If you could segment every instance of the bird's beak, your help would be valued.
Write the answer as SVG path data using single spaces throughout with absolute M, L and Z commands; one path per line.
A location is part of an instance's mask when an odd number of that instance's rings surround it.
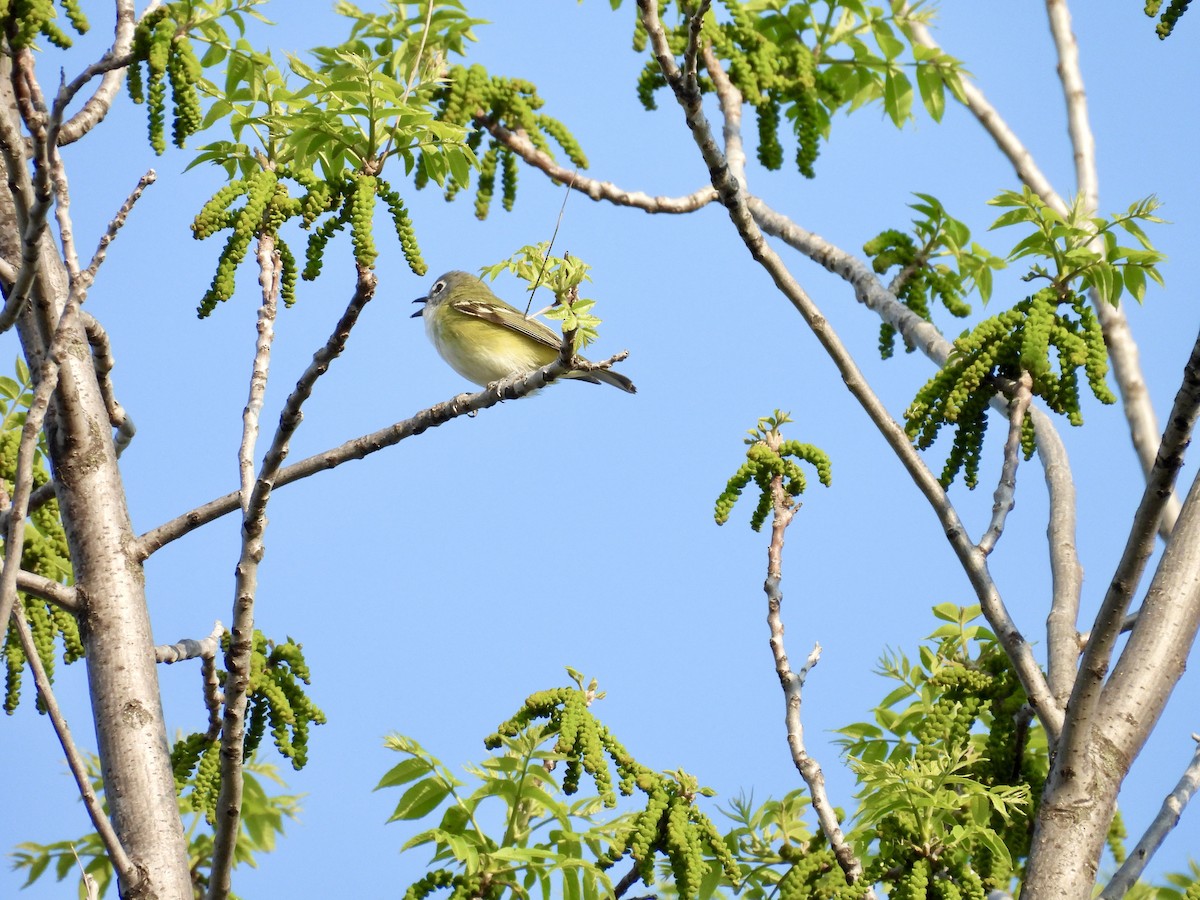
M 422 316 L 424 311 L 424 307 L 420 308 L 409 317 L 414 318 Z M 418 303 L 425 304 L 429 301 L 427 297 L 421 297 L 411 301 L 414 303 Z

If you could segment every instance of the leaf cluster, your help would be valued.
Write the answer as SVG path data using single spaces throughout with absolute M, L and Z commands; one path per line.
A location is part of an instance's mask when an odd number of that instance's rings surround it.
M 481 273 L 494 281 L 502 272 L 509 272 L 528 283 L 531 297 L 538 287 L 547 287 L 554 296 L 553 305 L 536 314 L 543 314 L 549 319 L 561 321 L 564 333 L 573 330 L 575 334 L 574 345 L 577 351 L 594 342 L 598 337 L 598 327 L 602 320 L 591 312 L 596 301 L 578 296 L 579 287 L 586 281 L 592 281 L 589 272 L 591 267 L 579 258 L 568 255 L 561 257 L 549 255 L 550 242 L 542 242 L 536 245 L 526 245 L 504 261 L 481 268 Z
M 51 499 L 31 513 L 26 521 L 20 565 L 22 569 L 63 584 L 73 584 L 73 569 L 56 499 Z M 61 659 L 68 664 L 83 658 L 84 652 L 77 621 L 72 614 L 49 602 L 18 591 L 18 602 L 22 605 L 40 661 L 49 678 L 53 681 L 56 659 L 55 644 L 61 644 Z M 0 482 L 5 498 L 13 495 L 21 434 L 32 399 L 33 380 L 25 361 L 18 357 L 15 364 L 15 378 L 0 377 Z M 0 653 L 3 657 L 6 676 L 4 710 L 11 715 L 18 708 L 26 656 L 15 627 L 9 621 Z M 34 489 L 49 482 L 43 435 L 34 446 L 32 481 Z M 38 697 L 37 711 L 45 712 Z M 0 554 L 4 544 L 0 539 Z
M 265 785 L 268 781 L 286 787 L 275 766 L 251 758 L 246 761 L 240 823 L 240 835 L 235 848 L 234 865 L 247 864 L 255 868 L 259 855 L 274 851 L 278 837 L 283 836 L 285 819 L 297 819 L 300 811 L 300 796 L 268 792 Z M 106 895 L 114 880 L 113 868 L 99 835 L 93 832 L 75 839 L 46 843 L 26 842 L 19 844 L 13 854 L 13 869 L 28 871 L 24 888 L 33 884 L 49 871 L 53 871 L 56 881 L 62 882 L 75 870 L 94 878 L 99 898 Z M 188 858 L 197 900 L 205 896 L 212 857 L 212 836 L 203 819 L 181 790 L 179 807 L 188 841 Z M 90 756 L 87 765 L 93 787 L 107 811 L 98 758 Z M 82 900 L 90 896 L 81 873 L 77 895 Z M 191 782 L 184 782 L 184 792 Z
M 743 490 L 753 481 L 759 489 L 759 499 L 750 523 L 753 530 L 760 531 L 774 503 L 772 485 L 775 479 L 782 479 L 782 487 L 789 498 L 797 497 L 805 491 L 807 482 L 798 461 L 807 462 L 816 469 L 820 482 L 827 487 L 831 485 L 831 463 L 828 456 L 816 446 L 793 440 L 783 440 L 779 430 L 782 425 L 792 421 L 789 414 L 776 410 L 773 415 L 759 419 L 757 427 L 748 431 L 746 460 L 729 480 L 716 501 L 714 517 L 718 525 L 725 524 Z
M 744 794 L 722 811 L 736 824 L 724 837 L 742 871 L 742 895 L 748 900 L 810 900 L 836 898 L 843 900 L 865 896 L 871 885 L 863 880 L 849 886 L 823 832 L 819 829 L 814 833 L 808 827 L 803 817 L 811 802 L 801 788 L 777 800 L 772 798 L 756 808 Z M 838 810 L 838 819 L 845 818 Z
M 418 820 L 446 805 L 438 826 L 412 837 L 403 849 L 432 844 L 434 869 L 408 889 L 406 898 L 417 900 L 439 890 L 449 890 L 452 897 L 493 898 L 508 894 L 524 897 L 539 887 L 544 897 L 597 898 L 614 895 L 606 869 L 627 854 L 633 856 L 638 876 L 652 885 L 656 858 L 665 858 L 675 888 L 681 896 L 696 896 L 702 881 L 715 870 L 736 885 L 738 870 L 714 826 L 695 805 L 696 796 L 712 794 L 684 772 L 656 773 L 639 764 L 589 711 L 589 704 L 604 695 L 575 672 L 568 670 L 577 685 L 536 693 L 484 743 L 497 753 L 470 771 L 479 785 L 468 794 L 446 767 L 410 739 L 394 735 L 386 745 L 407 757 L 384 776 L 378 788 L 407 786 L 390 820 Z M 636 790 L 645 795 L 645 809 L 600 823 L 598 813 L 617 804 L 617 792 L 628 796 Z M 590 776 L 598 794 L 569 802 L 565 798 L 578 792 L 583 774 Z M 480 815 L 485 804 L 501 804 L 500 829 L 485 828 L 497 815 Z
M 946 90 L 962 99 L 959 62 L 938 50 L 930 50 L 912 41 L 912 25 L 927 18 L 929 14 L 895 1 L 886 9 L 851 0 L 829 3 L 795 2 L 791 0 L 719 0 L 718 7 L 706 13 L 701 35 L 746 101 L 755 109 L 759 134 L 758 157 L 763 166 L 773 170 L 782 167 L 783 151 L 778 132 L 786 118 L 797 142 L 795 164 L 803 175 L 812 179 L 821 139 L 828 139 L 833 114 L 844 107 L 851 111 L 869 103 L 881 102 L 888 117 L 899 127 L 912 117 L 913 88 L 909 73 L 914 75 L 922 102 L 935 121 L 943 116 Z M 655 108 L 655 93 L 667 84 L 656 59 L 649 59 L 638 80 L 638 96 L 647 109 Z M 672 52 L 681 56 L 688 41 L 689 21 L 681 14 L 677 24 L 666 31 Z M 643 52 L 648 39 L 639 16 L 635 23 L 634 49 Z M 711 79 L 703 78 L 699 86 L 705 92 L 713 90 Z M 681 11 L 690 13 L 689 3 L 678 3 Z
M 899 683 L 874 710 L 874 721 L 856 723 L 841 729 L 842 743 L 861 787 L 853 837 L 865 859 L 869 856 L 868 879 L 887 882 L 892 895 L 926 897 L 924 886 L 941 879 L 956 887 L 958 896 L 981 898 L 991 889 L 1004 889 L 1019 872 L 1048 765 L 1045 737 L 1026 712 L 1026 696 L 993 634 L 975 622 L 980 607 L 935 606 L 934 615 L 945 623 L 932 633 L 914 663 L 903 654 L 888 654 L 881 663 L 881 674 Z
M 990 203 L 1010 209 L 998 218 L 992 228 L 1022 225 L 1030 231 L 1008 254 L 1009 262 L 1029 256 L 1036 258 L 1023 280 L 1047 284 L 1005 311 L 983 321 L 957 339 L 946 365 L 923 386 L 905 413 L 906 431 L 920 449 L 929 448 L 945 425 L 955 426 L 955 436 L 940 479 L 947 488 L 962 470 L 968 488 L 976 487 L 989 402 L 1002 390 L 1001 379 L 1014 384 L 1025 372 L 1031 377 L 1032 391 L 1053 411 L 1066 416 L 1073 426 L 1083 424 L 1079 393 L 1080 369 L 1096 399 L 1109 405 L 1116 399 L 1105 383 L 1108 359 L 1100 324 L 1083 291 L 1092 289 L 1100 302 L 1117 303 L 1125 290 L 1140 301 L 1144 295 L 1147 278 L 1163 283 L 1156 265 L 1164 258 L 1152 245 L 1138 222 L 1162 222 L 1154 213 L 1158 203 L 1152 197 L 1131 205 L 1126 212 L 1107 219 L 1086 216 L 1077 200 L 1067 215 L 1059 215 L 1026 187 L 1022 192 L 1005 191 Z M 1022 445 L 1028 459 L 1034 448 L 1032 424 L 1023 422 Z M 1120 246 L 1116 236 L 1118 229 L 1134 236 L 1140 248 Z
M 461 51 L 474 23 L 455 0 L 444 0 L 426 17 L 406 15 L 407 3 L 393 3 L 389 13 L 368 14 L 345 2 L 337 8 L 350 22 L 350 36 L 341 45 L 315 48 L 308 60 L 290 56 L 286 72 L 244 36 L 245 19 L 259 0 L 199 0 L 169 4 L 142 18 L 135 39 L 135 56 L 146 61 L 152 142 L 161 152 L 166 72 L 176 99 L 176 144 L 195 131 L 227 125 L 231 139 L 213 141 L 201 148 L 192 164 L 209 163 L 223 166 L 232 180 L 206 203 L 192 228 L 197 239 L 229 230 L 211 286 L 199 305 L 202 317 L 234 293 L 236 271 L 254 238 L 270 237 L 282 257 L 283 299 L 292 303 L 300 270 L 280 227 L 293 218 L 310 230 L 303 276 L 309 280 L 319 275 L 328 241 L 349 226 L 355 262 L 370 269 L 378 255 L 372 224 L 375 207 L 381 200 L 390 216 L 406 260 L 416 275 L 426 273 L 411 219 L 400 193 L 381 175 L 387 161 L 396 157 L 409 173 L 419 166 L 422 177 L 444 183 L 448 177 L 465 183 L 477 161 L 461 126 L 438 120 L 435 97 L 440 88 L 446 54 Z M 141 69 L 129 81 L 135 99 L 143 98 Z M 223 68 L 224 82 L 219 87 L 203 73 Z M 197 60 L 191 43 L 207 47 Z M 239 31 L 235 38 L 225 28 L 230 21 Z M 209 98 L 203 117 L 199 97 Z
M 1016 244 L 1008 256 L 1009 261 L 1031 256 L 1044 261 L 1033 263 L 1024 281 L 1045 281 L 1062 291 L 1075 284 L 1095 291 L 1101 301 L 1116 305 L 1125 290 L 1140 303 L 1144 298 L 1147 278 L 1164 285 L 1157 267 L 1166 257 L 1153 246 L 1140 223 L 1162 224 L 1164 220 L 1155 215 L 1160 204 L 1154 195 L 1132 203 L 1124 213 L 1117 213 L 1108 218 L 1086 215 L 1081 197 L 1076 197 L 1065 216 L 1050 207 L 1025 185 L 1021 191 L 1005 191 L 989 201 L 989 205 L 1008 209 L 991 226 L 991 230 L 1020 224 L 1031 232 Z M 1139 247 L 1120 246 L 1118 230 L 1133 237 Z
M 900 268 L 889 288 L 904 305 L 926 321 L 931 321 L 931 300 L 935 299 L 954 317 L 963 318 L 970 314 L 971 308 L 963 298 L 976 289 L 985 304 L 993 291 L 992 271 L 1004 267 L 1005 261 L 970 240 L 970 230 L 964 223 L 949 216 L 940 202 L 932 195 L 917 193 L 918 202 L 909 206 L 922 215 L 913 221 L 913 235 L 893 229 L 885 230 L 864 245 L 864 252 L 871 258 L 874 271 L 881 275 L 893 268 Z M 881 326 L 879 344 L 882 359 L 893 356 L 896 333 L 894 326 L 885 322 Z M 905 352 L 912 352 L 915 348 L 906 341 Z M 954 267 L 942 262 L 937 259 L 953 260 Z

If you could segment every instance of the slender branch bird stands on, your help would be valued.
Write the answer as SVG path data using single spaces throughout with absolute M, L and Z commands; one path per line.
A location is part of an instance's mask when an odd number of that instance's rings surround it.
M 412 302 L 425 304 L 412 317 L 423 316 L 427 334 L 440 355 L 456 372 L 477 385 L 486 386 L 514 374 L 530 372 L 552 362 L 560 352 L 563 338 L 545 325 L 499 299 L 481 279 L 467 272 L 451 271 L 439 277 L 426 295 Z M 606 383 L 630 393 L 637 393 L 634 384 L 625 376 L 607 369 L 568 372 L 564 377 L 595 383 Z

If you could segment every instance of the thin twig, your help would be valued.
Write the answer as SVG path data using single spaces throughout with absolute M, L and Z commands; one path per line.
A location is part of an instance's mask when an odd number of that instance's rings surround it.
M 684 91 L 690 92 L 698 92 L 699 88 L 697 65 L 701 42 L 704 16 L 708 13 L 712 0 L 700 0 L 694 12 L 688 14 L 688 39 L 684 50 L 682 70 L 685 81 Z
M 89 265 L 80 273 L 88 287 L 94 282 L 98 269 L 106 257 L 108 248 L 126 222 L 134 206 L 148 186 L 156 182 L 157 176 L 155 169 L 149 169 L 139 180 L 107 227 L 105 233 L 101 237 Z
M 621 898 L 640 878 L 636 861 L 627 873 L 618 881 L 613 890 L 613 894 L 615 898 Z
M 800 313 L 838 369 L 850 393 L 859 402 L 932 507 L 979 600 L 986 618 L 1006 651 L 1023 686 L 1037 708 L 1052 742 L 1061 727 L 1062 713 L 1054 703 L 1045 678 L 1029 644 L 1014 623 L 987 568 L 987 558 L 973 545 L 952 503 L 903 430 L 872 389 L 832 327 L 763 236 L 736 181 L 730 177 L 728 165 L 715 142 L 698 93 L 685 94 L 683 80 L 667 42 L 653 0 L 638 0 L 656 57 L 685 114 L 687 124 L 707 166 L 720 199 L 753 258 L 768 271 L 777 287 Z
M 223 625 L 217 620 L 210 635 L 202 639 L 184 638 L 173 644 L 155 646 L 155 659 L 157 663 L 170 665 L 182 661 L 198 658 L 214 659 L 220 647 L 220 640 L 225 631 Z
M 799 507 L 784 487 L 782 473 L 772 477 L 770 484 L 773 508 L 771 540 L 768 549 L 768 572 L 764 587 L 768 602 L 769 643 L 785 700 L 785 720 L 788 744 L 793 762 L 808 787 L 813 809 L 824 833 L 848 882 L 855 883 L 863 877 L 862 863 L 844 837 L 837 814 L 827 794 L 823 772 L 819 762 L 807 752 L 801 715 L 803 686 L 808 673 L 819 660 L 821 651 L 820 643 L 816 643 L 800 672 L 793 672 L 784 645 L 784 626 L 781 615 L 782 597 L 782 555 L 786 531 Z M 778 452 L 783 439 L 776 430 L 766 434 L 765 443 L 771 450 Z M 868 889 L 868 896 L 873 897 L 872 889 Z
M 12 609 L 11 618 L 34 677 L 35 685 L 61 745 L 89 816 L 123 885 L 134 885 L 140 878 L 139 872 L 126 853 L 91 784 L 86 763 L 75 744 L 68 725 L 57 703 L 50 681 L 44 668 L 21 605 L 17 604 Z
M 545 252 L 542 257 L 542 263 L 528 300 L 524 315 L 528 319 L 534 295 L 541 283 L 545 270 L 565 213 L 565 207 L 571 191 L 577 172 L 573 172 L 570 180 L 565 189 L 563 199 L 549 243 Z
M 241 554 L 235 572 L 235 593 L 229 649 L 226 654 L 225 698 L 220 757 L 220 791 L 218 795 L 208 900 L 223 900 L 228 897 L 237 836 L 239 832 L 243 783 L 244 733 L 249 684 L 258 566 L 264 552 L 263 534 L 266 526 L 266 512 L 275 478 L 289 450 L 290 441 L 302 419 L 302 408 L 317 382 L 343 350 L 360 313 L 374 295 L 377 280 L 370 270 L 360 266 L 355 292 L 324 346 L 318 350 L 285 402 L 278 425 L 244 508 Z
M 1021 436 L 1023 424 L 1032 399 L 1031 387 L 1032 378 L 1028 371 L 1023 370 L 1017 384 L 1017 390 L 1010 407 L 1008 435 L 1004 447 L 1002 471 L 995 491 L 992 517 L 988 528 L 977 546 L 985 556 L 990 554 L 1003 532 L 1007 516 L 1015 504 L 1016 473 L 1021 456 Z
M 1165 798 L 1159 811 L 1125 861 L 1099 896 L 1099 900 L 1119 900 L 1132 888 L 1167 835 L 1176 827 L 1185 808 L 1200 788 L 1200 734 L 1193 734 L 1192 738 L 1198 745 L 1190 763 L 1187 767 L 1173 791 Z
M 51 480 L 34 489 L 31 493 L 26 514 L 28 515 L 56 497 L 55 481 Z M 11 507 L 6 506 L 0 514 L 0 532 L 7 533 Z

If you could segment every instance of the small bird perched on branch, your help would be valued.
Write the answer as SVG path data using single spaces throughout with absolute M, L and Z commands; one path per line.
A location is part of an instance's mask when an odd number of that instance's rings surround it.
M 531 372 L 552 362 L 561 352 L 562 337 L 541 322 L 523 315 L 520 311 L 499 299 L 481 279 L 467 272 L 451 271 L 439 277 L 425 296 L 412 301 L 425 305 L 411 317 L 423 316 L 428 336 L 440 355 L 456 372 L 477 385 L 486 386 L 514 374 Z M 564 377 L 595 383 L 606 383 L 630 393 L 637 393 L 634 384 L 625 376 L 607 369 L 569 371 Z

